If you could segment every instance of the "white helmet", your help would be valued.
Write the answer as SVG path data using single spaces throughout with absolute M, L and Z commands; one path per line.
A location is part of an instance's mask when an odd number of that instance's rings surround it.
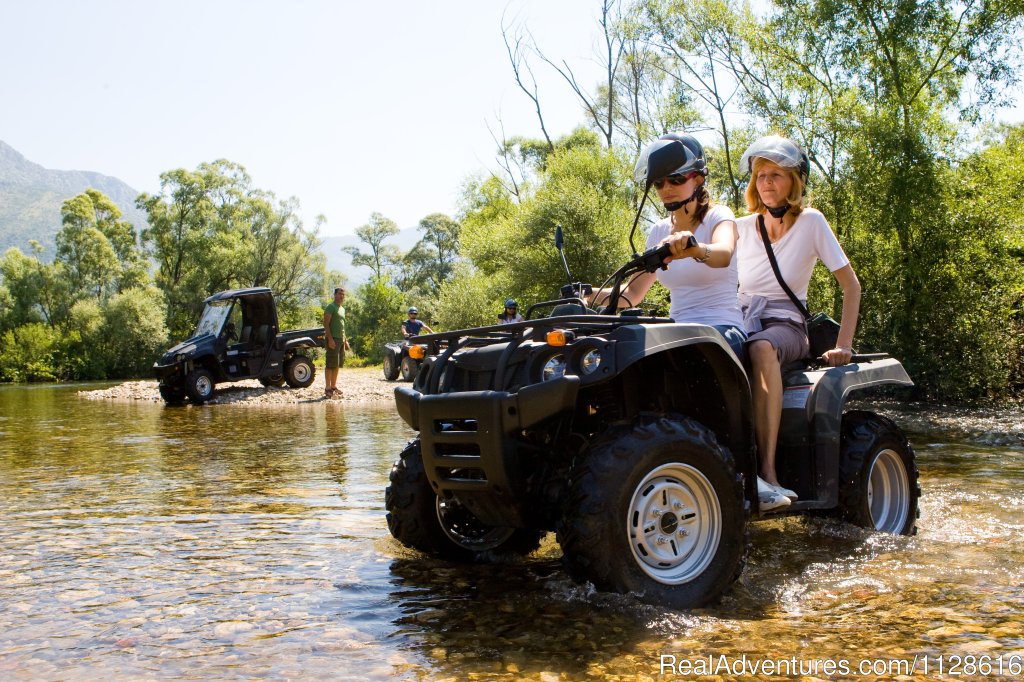
M 763 158 L 784 168 L 796 169 L 805 185 L 808 177 L 810 168 L 809 157 L 797 144 L 786 138 L 776 135 L 759 138 L 747 148 L 740 161 L 740 170 L 744 173 L 752 173 L 753 158 Z

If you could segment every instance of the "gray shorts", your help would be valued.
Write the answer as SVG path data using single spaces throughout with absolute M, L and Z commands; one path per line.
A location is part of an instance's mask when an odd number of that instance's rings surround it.
M 809 356 L 809 344 L 805 325 L 788 319 L 761 318 L 763 329 L 750 335 L 747 340 L 747 345 L 755 341 L 762 340 L 768 341 L 776 350 L 781 366 L 805 358 Z

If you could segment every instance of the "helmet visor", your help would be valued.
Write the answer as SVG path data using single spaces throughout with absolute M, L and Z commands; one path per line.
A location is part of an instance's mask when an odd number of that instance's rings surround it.
M 781 167 L 786 168 L 800 169 L 802 165 L 804 156 L 799 147 L 788 139 L 778 136 L 768 136 L 755 141 L 744 153 L 740 162 L 741 171 L 748 174 L 752 172 L 753 158 L 763 158 Z

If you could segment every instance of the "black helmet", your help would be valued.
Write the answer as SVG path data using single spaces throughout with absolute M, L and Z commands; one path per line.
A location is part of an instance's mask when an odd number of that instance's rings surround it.
M 805 187 L 808 179 L 810 167 L 809 157 L 804 150 L 791 140 L 777 135 L 771 135 L 759 139 L 749 146 L 741 158 L 740 165 L 741 172 L 752 173 L 753 158 L 763 158 L 781 167 L 797 170 Z
M 408 314 L 418 314 L 418 311 L 416 307 L 410 307 L 408 310 Z
M 696 138 L 686 133 L 667 133 L 660 136 L 658 140 L 647 145 L 641 153 L 634 170 L 634 176 L 637 183 L 643 185 L 647 180 L 647 169 L 649 155 L 654 148 L 659 147 L 658 141 L 671 140 L 680 142 L 686 150 L 686 161 L 678 168 L 667 175 L 686 175 L 694 172 L 699 173 L 706 178 L 709 173 L 703 148 Z M 654 181 L 662 179 L 655 177 Z
M 504 306 L 506 308 L 517 308 L 517 303 L 515 299 L 510 298 L 505 301 Z

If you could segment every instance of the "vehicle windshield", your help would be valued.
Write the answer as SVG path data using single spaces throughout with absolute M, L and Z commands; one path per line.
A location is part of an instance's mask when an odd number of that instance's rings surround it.
M 198 324 L 195 336 L 210 334 L 215 336 L 219 334 L 225 321 L 230 313 L 232 305 L 232 301 L 215 301 L 207 304 L 204 310 L 201 318 Z

